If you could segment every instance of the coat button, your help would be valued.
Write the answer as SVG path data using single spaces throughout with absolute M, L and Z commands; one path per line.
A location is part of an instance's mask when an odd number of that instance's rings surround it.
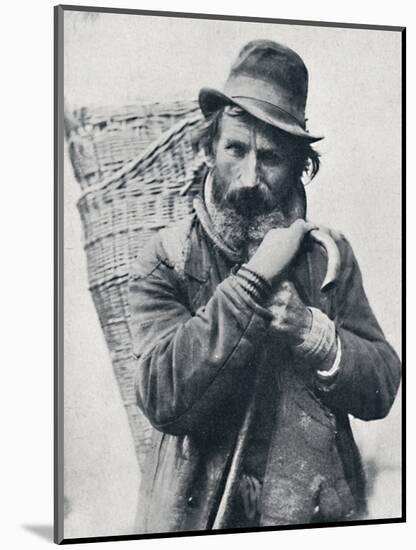
M 192 507 L 195 506 L 196 502 L 194 497 L 192 496 L 190 496 L 187 501 L 188 506 Z

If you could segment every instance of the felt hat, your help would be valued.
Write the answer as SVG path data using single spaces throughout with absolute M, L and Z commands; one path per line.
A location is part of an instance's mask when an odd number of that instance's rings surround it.
M 323 138 L 311 135 L 306 128 L 305 110 L 308 88 L 308 74 L 305 64 L 298 54 L 289 48 L 273 41 L 265 40 L 253 40 L 243 47 L 231 69 L 223 91 L 210 88 L 202 88 L 199 94 L 199 105 L 204 115 L 207 119 L 226 104 L 233 104 L 238 106 L 255 117 L 277 128 L 294 136 L 314 142 Z

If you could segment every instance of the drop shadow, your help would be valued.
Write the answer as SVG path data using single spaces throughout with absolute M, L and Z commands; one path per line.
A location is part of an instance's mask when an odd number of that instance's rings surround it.
M 51 525 L 22 525 L 22 527 L 28 531 L 29 531 L 50 542 L 53 542 L 53 526 Z

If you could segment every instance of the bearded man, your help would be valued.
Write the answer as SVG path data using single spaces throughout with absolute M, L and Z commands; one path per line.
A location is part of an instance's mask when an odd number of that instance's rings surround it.
M 297 524 L 347 520 L 364 517 L 366 506 L 365 482 L 358 450 L 353 439 L 348 414 L 366 420 L 382 418 L 389 412 L 400 382 L 400 363 L 373 315 L 364 292 L 359 268 L 348 241 L 340 234 L 321 230 L 306 220 L 306 199 L 301 177 L 307 171 L 313 176 L 319 170 L 319 156 L 310 144 L 320 139 L 306 131 L 305 108 L 309 75 L 301 58 L 292 50 L 272 41 L 258 40 L 245 45 L 233 66 L 223 92 L 202 88 L 198 101 L 208 123 L 196 141 L 205 153 L 208 171 L 202 196 L 195 200 L 195 214 L 173 227 L 160 231 L 137 261 L 130 277 L 130 302 L 133 345 L 137 365 L 136 386 L 138 404 L 155 429 L 141 485 L 137 532 L 148 533 Z M 332 263 L 339 264 L 328 280 L 327 267 Z

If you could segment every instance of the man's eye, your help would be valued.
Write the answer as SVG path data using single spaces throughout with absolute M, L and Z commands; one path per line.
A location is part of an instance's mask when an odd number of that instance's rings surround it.
M 229 153 L 233 156 L 238 158 L 242 158 L 244 156 L 245 152 L 245 151 L 244 147 L 238 144 L 229 144 L 226 148 Z
M 278 153 L 270 151 L 271 152 L 265 152 L 261 155 L 261 159 L 263 163 L 270 164 L 279 164 L 282 160 L 282 158 Z

